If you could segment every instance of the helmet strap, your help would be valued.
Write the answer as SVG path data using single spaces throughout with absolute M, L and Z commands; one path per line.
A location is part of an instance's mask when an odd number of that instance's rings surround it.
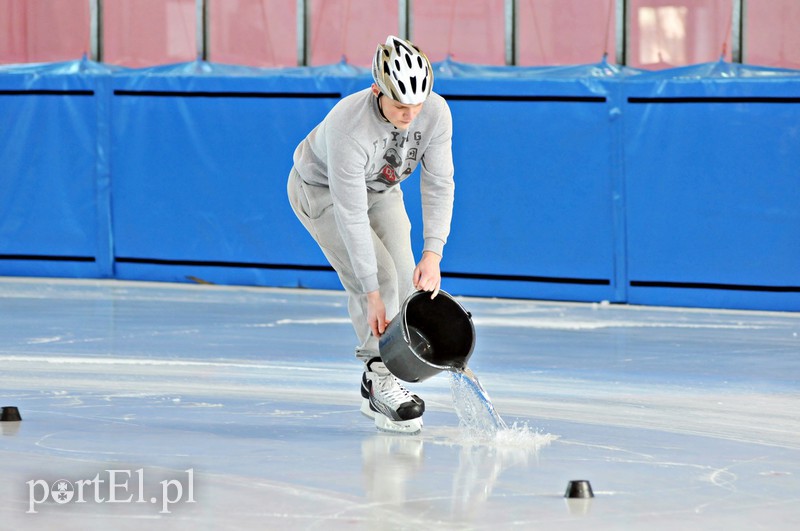
M 381 98 L 384 95 L 381 91 L 377 96 L 377 105 L 381 116 L 386 122 L 390 122 L 389 121 L 386 117 L 382 109 Z

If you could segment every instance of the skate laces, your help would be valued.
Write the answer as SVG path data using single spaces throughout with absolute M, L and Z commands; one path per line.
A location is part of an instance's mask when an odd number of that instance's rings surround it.
M 388 370 L 382 362 L 375 361 L 370 364 L 370 371 L 376 374 L 378 392 L 383 400 L 393 407 L 398 406 L 406 402 L 413 400 L 411 393 L 400 384 L 396 379 Z
M 394 407 L 402 404 L 406 402 L 412 401 L 411 393 L 396 381 L 396 379 L 391 374 L 386 376 L 379 376 L 378 381 L 378 386 L 381 397 L 385 401 Z

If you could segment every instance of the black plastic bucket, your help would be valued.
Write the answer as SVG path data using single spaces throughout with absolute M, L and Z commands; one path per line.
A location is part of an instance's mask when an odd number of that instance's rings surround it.
M 455 371 L 465 368 L 475 346 L 475 331 L 471 316 L 464 308 L 447 293 L 441 290 L 433 300 L 430 292 L 417 291 L 407 298 L 399 312 L 392 320 L 379 340 L 380 355 L 385 365 L 394 376 L 408 382 L 417 382 L 425 380 L 445 370 Z

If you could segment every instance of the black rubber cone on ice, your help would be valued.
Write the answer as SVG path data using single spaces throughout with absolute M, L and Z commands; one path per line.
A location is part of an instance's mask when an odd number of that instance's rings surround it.
M 566 498 L 593 498 L 594 496 L 590 482 L 586 480 L 573 480 L 568 483 L 565 495 Z
M 14 422 L 22 420 L 21 416 L 17 407 L 13 406 L 6 406 L 2 407 L 2 411 L 0 414 L 0 421 L 5 422 Z

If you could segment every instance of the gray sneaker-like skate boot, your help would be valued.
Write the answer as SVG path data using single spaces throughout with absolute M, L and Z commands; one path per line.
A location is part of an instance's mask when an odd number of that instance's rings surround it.
M 424 411 L 424 401 L 404 388 L 389 371 L 380 359 L 376 357 L 367 362 L 361 385 L 362 404 L 361 411 L 364 415 L 374 419 L 376 427 L 380 430 L 410 434 L 418 433 L 422 427 L 422 415 Z

